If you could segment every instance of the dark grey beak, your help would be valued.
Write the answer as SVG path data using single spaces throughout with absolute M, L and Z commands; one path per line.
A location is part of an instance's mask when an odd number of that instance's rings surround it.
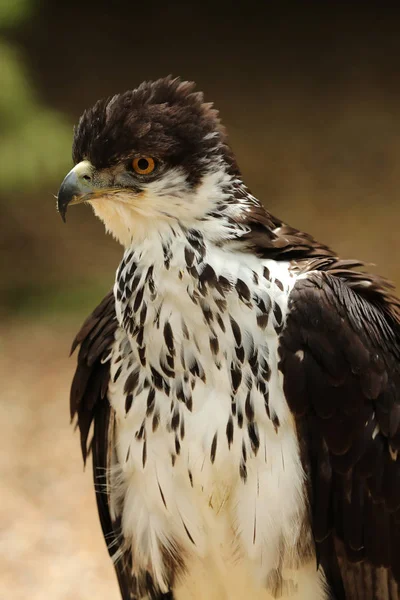
M 60 187 L 57 198 L 57 209 L 65 223 L 66 219 L 67 205 L 78 204 L 87 200 L 90 194 L 94 192 L 92 181 L 93 173 L 93 166 L 87 161 L 82 161 L 71 170 L 64 179 Z

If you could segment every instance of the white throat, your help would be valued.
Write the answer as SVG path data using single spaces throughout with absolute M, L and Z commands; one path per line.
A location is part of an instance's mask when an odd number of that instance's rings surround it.
M 97 198 L 90 201 L 96 216 L 102 220 L 108 232 L 126 248 L 142 243 L 154 234 L 162 237 L 172 228 L 180 227 L 185 229 L 198 228 L 207 229 L 211 238 L 218 239 L 221 235 L 223 239 L 232 237 L 233 230 L 232 223 L 234 219 L 245 207 L 246 201 L 231 202 L 233 196 L 240 186 L 245 192 L 249 202 L 256 201 L 248 192 L 240 179 L 235 179 L 221 167 L 205 175 L 200 185 L 194 188 L 189 188 L 179 169 L 170 172 L 162 178 L 146 185 L 141 193 L 135 194 L 127 190 Z M 223 205 L 225 210 L 216 217 L 214 212 Z

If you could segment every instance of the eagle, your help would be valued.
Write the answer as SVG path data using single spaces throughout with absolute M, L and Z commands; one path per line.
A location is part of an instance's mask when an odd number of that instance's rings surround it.
M 77 420 L 84 462 L 91 452 L 100 525 L 114 566 L 123 600 L 264 600 L 275 598 L 299 600 L 400 599 L 400 303 L 388 281 L 367 271 L 362 261 L 341 259 L 324 244 L 273 216 L 246 186 L 216 110 L 190 82 L 169 76 L 99 101 L 83 113 L 73 135 L 73 167 L 59 188 L 57 207 L 64 220 L 68 206 L 88 202 L 107 229 L 125 248 L 112 289 L 84 323 L 73 343 L 72 351 L 80 347 L 70 395 L 71 417 Z

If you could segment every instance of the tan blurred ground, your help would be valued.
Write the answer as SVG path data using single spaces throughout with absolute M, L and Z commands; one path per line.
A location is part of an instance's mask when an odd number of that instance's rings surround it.
M 0 599 L 5 600 L 70 600 L 111 600 L 119 597 L 112 569 L 98 523 L 89 463 L 86 474 L 83 472 L 77 435 L 69 425 L 67 397 L 74 359 L 67 360 L 71 336 L 70 325 L 60 326 L 55 322 L 38 326 L 25 322 L 13 322 L 0 328 L 0 404 L 2 437 L 0 447 L 0 583 Z

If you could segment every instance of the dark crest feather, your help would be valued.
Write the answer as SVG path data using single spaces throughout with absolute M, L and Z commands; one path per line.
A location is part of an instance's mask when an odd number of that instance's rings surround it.
M 232 154 L 227 145 L 225 131 L 220 123 L 217 112 L 210 103 L 203 102 L 203 93 L 194 91 L 195 84 L 169 76 L 155 81 L 143 82 L 138 88 L 98 101 L 94 106 L 83 113 L 75 130 L 73 146 L 73 159 L 75 164 L 87 158 L 97 169 L 109 167 L 134 155 L 150 155 L 172 166 L 178 165 L 187 171 L 190 180 L 194 185 L 204 170 L 204 158 L 210 159 L 217 152 L 223 153 L 226 159 L 233 164 Z

